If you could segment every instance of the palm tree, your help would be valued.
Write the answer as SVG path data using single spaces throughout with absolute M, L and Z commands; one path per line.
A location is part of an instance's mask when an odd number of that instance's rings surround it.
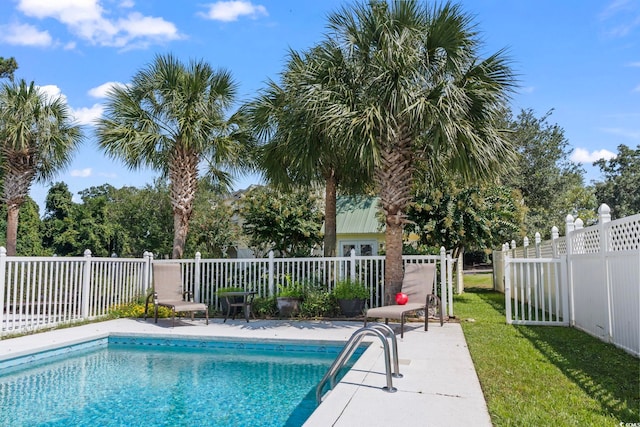
M 330 76 L 325 76 L 321 84 L 308 84 L 302 92 L 306 107 L 322 115 L 322 121 L 328 130 L 348 141 L 358 141 L 352 147 L 351 155 L 361 163 L 374 168 L 374 180 L 380 195 L 386 230 L 385 298 L 388 304 L 400 288 L 403 276 L 402 250 L 403 228 L 407 222 L 406 210 L 411 198 L 415 162 L 422 161 L 433 165 L 440 163 L 468 178 L 482 178 L 508 162 L 513 150 L 493 124 L 496 115 L 507 101 L 509 92 L 514 86 L 514 78 L 504 51 L 499 51 L 483 60 L 479 59 L 479 39 L 469 16 L 463 13 L 459 7 L 448 3 L 429 8 L 414 0 L 391 1 L 373 1 L 343 8 L 329 17 L 329 33 L 316 54 L 335 65 Z M 325 74 L 325 68 L 320 67 L 314 73 L 320 77 Z
M 7 206 L 7 255 L 16 255 L 17 234 L 19 210 L 28 194 L 31 185 L 34 181 L 45 182 L 69 164 L 73 153 L 82 140 L 81 128 L 74 123 L 69 108 L 60 96 L 51 98 L 37 88 L 33 82 L 27 84 L 23 79 L 21 82 L 5 84 L 0 91 L 0 164 L 3 174 L 3 201 Z
M 111 157 L 121 159 L 131 169 L 146 167 L 158 170 L 169 179 L 174 222 L 173 258 L 182 258 L 199 177 L 199 167 L 204 164 L 208 165 L 205 178 L 225 189 L 231 185 L 231 172 L 250 166 L 251 140 L 244 131 L 244 116 L 239 112 L 226 119 L 225 114 L 235 100 L 237 88 L 229 72 L 222 70 L 217 71 L 203 61 L 191 62 L 187 67 L 171 55 L 157 56 L 152 64 L 137 73 L 128 87 L 114 87 L 108 95 L 105 117 L 98 121 L 97 132 L 100 147 Z
M 309 74 L 307 69 L 329 71 L 333 65 L 327 61 L 318 62 L 312 50 L 304 54 L 290 51 L 290 59 L 282 76 L 281 86 L 271 80 L 267 88 L 247 107 L 252 120 L 254 129 L 259 138 L 267 142 L 261 148 L 260 163 L 266 179 L 272 184 L 284 188 L 294 185 L 303 186 L 324 185 L 325 195 L 325 213 L 324 256 L 335 256 L 336 240 L 336 202 L 338 189 L 349 192 L 362 192 L 370 182 L 371 171 L 367 171 L 356 161 L 350 161 L 346 151 L 347 143 L 341 138 L 332 137 L 314 111 L 307 108 L 304 102 L 304 93 L 300 93 L 300 88 L 306 85 L 318 84 L 325 75 Z M 314 77 L 317 81 L 310 81 L 308 77 Z

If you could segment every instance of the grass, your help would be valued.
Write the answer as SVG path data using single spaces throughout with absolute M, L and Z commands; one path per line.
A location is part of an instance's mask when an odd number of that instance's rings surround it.
M 456 314 L 460 319 L 473 361 L 481 383 L 493 424 L 497 426 L 614 426 L 640 422 L 640 361 L 627 353 L 573 328 L 507 325 L 505 320 L 504 295 L 491 289 L 491 274 L 465 275 L 465 293 L 456 297 Z

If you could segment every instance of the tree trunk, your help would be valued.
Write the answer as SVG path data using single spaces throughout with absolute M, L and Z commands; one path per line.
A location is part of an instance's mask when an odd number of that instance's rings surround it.
M 402 256 L 403 242 L 403 225 L 400 223 L 387 221 L 385 235 L 386 245 L 385 268 L 385 305 L 395 304 L 395 294 L 400 292 L 404 275 Z
M 337 196 L 336 191 L 337 184 L 335 175 L 332 170 L 331 175 L 326 179 L 325 202 L 325 219 L 324 242 L 324 257 L 336 257 L 336 241 L 337 237 L 336 222 L 336 200 Z
M 381 205 L 385 216 L 385 223 L 386 229 L 385 234 L 386 246 L 385 269 L 385 304 L 393 304 L 395 300 L 395 294 L 400 291 L 404 274 L 402 255 L 403 245 L 403 227 L 407 221 L 405 211 L 411 199 L 411 185 L 413 177 L 413 162 L 411 145 L 412 141 L 411 136 L 406 126 L 401 125 L 398 129 L 383 146 L 381 153 L 381 166 L 377 168 L 374 175 L 380 190 Z
M 192 214 L 198 179 L 198 165 L 199 157 L 196 152 L 178 145 L 172 154 L 169 166 L 170 194 L 174 220 L 174 236 L 172 254 L 172 259 L 180 259 L 183 255 L 189 226 L 189 222 Z
M 181 259 L 183 255 L 187 236 L 188 232 L 188 219 L 186 218 L 178 212 L 174 211 L 174 236 L 172 254 L 172 259 Z
M 17 249 L 17 234 L 18 222 L 20 206 L 14 203 L 10 203 L 12 204 L 8 204 L 7 225 L 6 238 L 6 247 L 8 256 L 15 256 Z

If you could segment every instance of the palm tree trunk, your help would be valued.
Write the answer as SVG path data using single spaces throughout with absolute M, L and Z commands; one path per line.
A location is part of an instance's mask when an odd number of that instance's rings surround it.
M 385 269 L 385 305 L 395 304 L 395 294 L 401 290 L 404 273 L 402 257 L 403 241 L 403 224 L 394 222 L 386 222 L 385 238 L 386 242 Z
M 324 247 L 324 257 L 336 257 L 336 241 L 337 237 L 336 222 L 337 181 L 333 169 L 326 180 L 325 199 L 325 214 Z
M 403 227 L 407 221 L 405 212 L 411 199 L 411 186 L 413 177 L 412 148 L 412 139 L 407 126 L 401 125 L 395 133 L 396 137 L 393 140 L 389 139 L 381 151 L 382 164 L 375 172 L 375 177 L 380 190 L 381 205 L 385 216 L 385 224 L 386 228 L 385 235 L 386 245 L 385 268 L 385 304 L 393 304 L 395 300 L 395 294 L 401 290 L 404 273 L 402 256 L 403 244 Z
M 181 212 L 174 210 L 174 236 L 172 254 L 172 259 L 181 259 L 183 255 L 188 231 L 189 220 Z
M 179 146 L 172 154 L 169 167 L 170 191 L 171 202 L 173 210 L 174 220 L 174 237 L 172 253 L 172 259 L 178 259 L 182 258 L 183 254 L 189 227 L 189 223 L 193 210 L 193 204 L 197 188 L 198 178 L 198 162 L 199 158 L 196 152 Z
M 15 256 L 17 249 L 17 236 L 18 222 L 20 206 L 14 203 L 8 203 L 7 227 L 6 236 L 6 247 L 8 256 Z

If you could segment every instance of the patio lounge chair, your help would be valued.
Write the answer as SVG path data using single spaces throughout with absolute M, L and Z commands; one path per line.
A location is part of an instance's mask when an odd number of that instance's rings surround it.
M 434 289 L 436 269 L 436 264 L 416 264 L 413 263 L 405 265 L 405 270 L 401 292 L 408 296 L 408 302 L 403 305 L 389 305 L 370 309 L 365 313 L 364 326 L 367 326 L 367 318 L 384 318 L 387 325 L 389 319 L 400 319 L 401 323 L 401 338 L 403 338 L 403 333 L 405 318 L 407 314 L 421 310 L 425 311 L 424 315 L 425 321 L 424 330 L 428 331 L 428 321 L 431 310 L 435 315 L 439 313 L 440 325 L 443 326 L 443 312 L 441 299 L 435 294 Z
M 208 308 L 206 304 L 193 302 L 193 297 L 192 293 L 182 289 L 181 266 L 177 263 L 153 263 L 153 292 L 147 296 L 145 307 L 145 320 L 147 317 L 148 307 L 150 298 L 153 297 L 155 323 L 158 323 L 158 306 L 164 306 L 172 309 L 173 317 L 173 324 L 175 327 L 175 316 L 176 312 L 191 312 L 191 319 L 193 320 L 193 313 L 197 311 L 204 311 L 207 325 L 208 325 Z

